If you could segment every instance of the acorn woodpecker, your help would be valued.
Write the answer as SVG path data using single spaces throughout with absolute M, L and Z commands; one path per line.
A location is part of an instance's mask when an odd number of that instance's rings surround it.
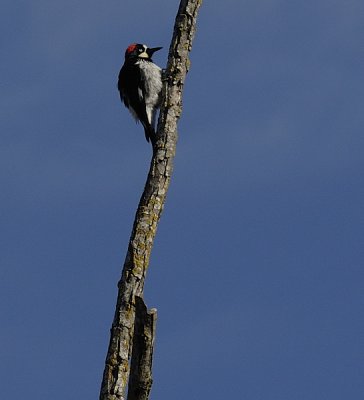
M 160 106 L 161 101 L 162 79 L 162 69 L 152 62 L 152 54 L 163 47 L 150 48 L 142 44 L 130 44 L 125 51 L 125 61 L 120 71 L 118 78 L 118 89 L 120 93 L 120 97 L 135 119 L 140 121 L 144 127 L 146 140 L 150 140 L 155 141 L 155 123 L 157 110 Z

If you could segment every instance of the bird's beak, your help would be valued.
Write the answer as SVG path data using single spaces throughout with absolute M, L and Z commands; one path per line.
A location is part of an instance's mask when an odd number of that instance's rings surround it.
M 148 48 L 146 51 L 150 58 L 151 56 L 152 58 L 152 56 L 154 53 L 155 52 L 163 48 L 161 47 L 157 47 L 153 48 Z

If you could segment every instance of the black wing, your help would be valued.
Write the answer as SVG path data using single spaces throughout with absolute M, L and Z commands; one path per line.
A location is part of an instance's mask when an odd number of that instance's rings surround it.
M 126 106 L 141 122 L 144 128 L 147 141 L 149 141 L 149 137 L 154 134 L 154 130 L 149 123 L 145 103 L 145 84 L 141 76 L 138 66 L 132 65 L 124 65 L 120 71 L 118 79 L 118 89 L 120 93 L 120 97 Z

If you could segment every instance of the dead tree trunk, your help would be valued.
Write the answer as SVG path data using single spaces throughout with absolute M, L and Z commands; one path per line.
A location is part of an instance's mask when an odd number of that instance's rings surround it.
M 157 139 L 153 149 L 153 155 L 147 180 L 137 210 L 121 277 L 118 286 L 118 294 L 116 307 L 100 393 L 100 400 L 124 400 L 124 394 L 129 378 L 129 362 L 131 358 L 132 375 L 129 384 L 129 391 L 128 400 L 147 400 L 152 382 L 151 375 L 151 368 L 156 314 L 155 310 L 147 311 L 143 301 L 143 287 L 152 247 L 157 227 L 164 204 L 171 177 L 177 139 L 177 122 L 182 112 L 182 95 L 184 82 L 189 66 L 188 54 L 191 49 L 195 31 L 197 12 L 203 0 L 181 0 L 175 23 L 173 36 L 169 51 L 168 61 L 163 88 L 163 101 L 158 122 Z M 134 321 L 137 325 L 134 330 Z

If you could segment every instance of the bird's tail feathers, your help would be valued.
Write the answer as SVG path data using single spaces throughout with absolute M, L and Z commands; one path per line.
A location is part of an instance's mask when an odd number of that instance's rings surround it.
M 145 136 L 148 143 L 151 139 L 152 144 L 154 143 L 156 138 L 156 134 L 154 128 L 149 124 L 145 124 L 144 126 Z

